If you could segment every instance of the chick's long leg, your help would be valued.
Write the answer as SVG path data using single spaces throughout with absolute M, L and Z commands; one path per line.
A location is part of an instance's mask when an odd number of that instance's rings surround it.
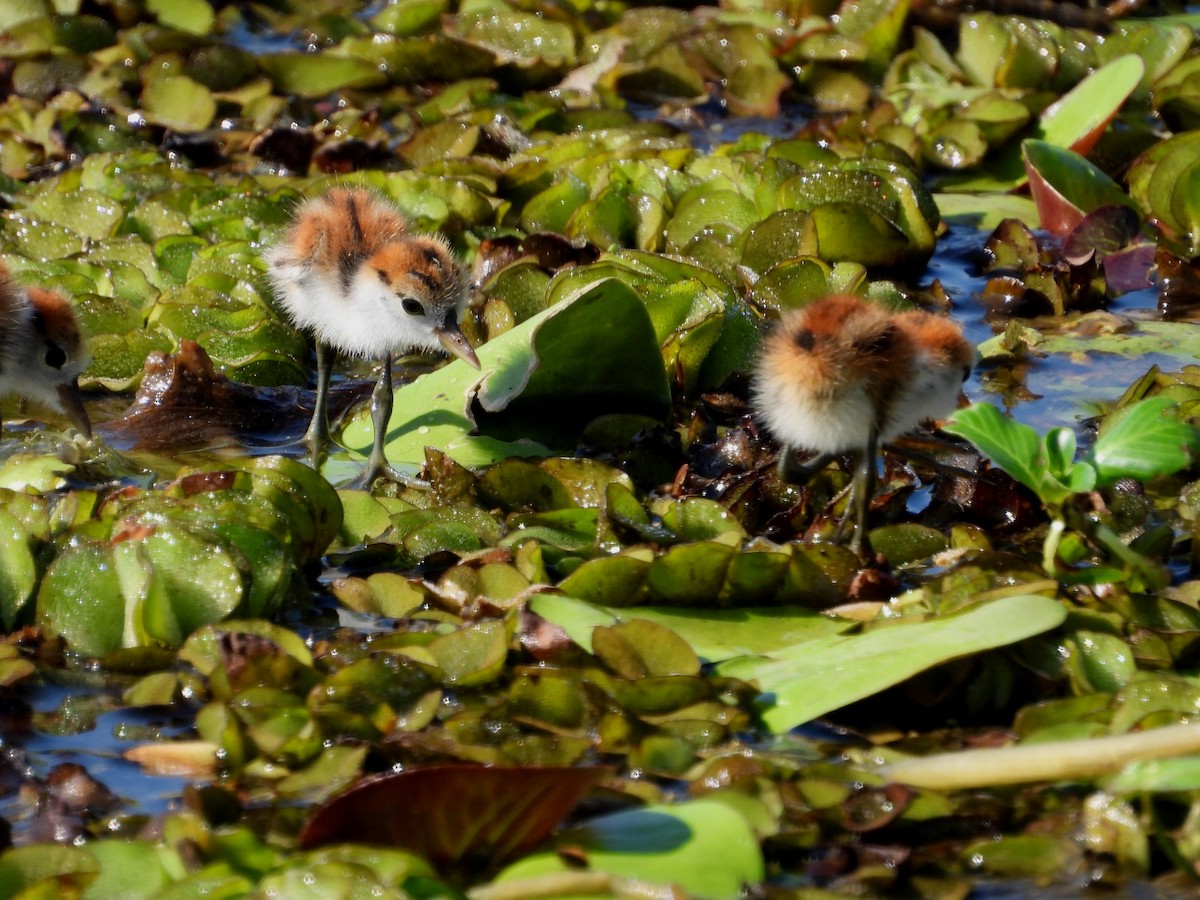
M 872 427 L 868 437 L 868 443 L 858 460 L 852 484 L 854 519 L 854 533 L 849 543 L 850 549 L 861 557 L 865 554 L 869 556 L 871 551 L 867 530 L 867 520 L 870 502 L 874 493 L 875 481 L 875 472 L 878 455 L 878 431 Z M 841 526 L 843 527 L 849 519 L 849 508 Z M 843 530 L 839 527 L 839 537 Z
M 350 483 L 351 487 L 368 489 L 377 478 L 382 477 L 403 484 L 418 484 L 418 480 L 409 478 L 392 467 L 387 459 L 384 447 L 386 438 L 387 427 L 390 420 L 393 406 L 392 364 L 393 360 L 391 353 L 384 355 L 379 376 L 371 397 L 371 415 L 373 430 L 373 442 L 366 466 L 361 475 Z
M 822 453 L 803 463 L 798 460 L 796 449 L 789 447 L 783 447 L 779 454 L 777 466 L 777 476 L 780 481 L 791 484 L 801 484 L 805 483 L 837 457 L 834 453 Z
M 319 339 L 315 344 L 317 370 L 316 391 L 313 414 L 308 428 L 301 442 L 307 448 L 312 465 L 316 468 L 320 468 L 322 457 L 329 443 L 328 414 L 328 398 L 331 370 L 332 349 Z

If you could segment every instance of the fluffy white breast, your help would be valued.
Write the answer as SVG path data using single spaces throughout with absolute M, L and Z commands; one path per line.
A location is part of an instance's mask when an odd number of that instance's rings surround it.
M 829 453 L 840 453 L 860 450 L 866 446 L 873 417 L 871 403 L 861 386 L 853 385 L 833 394 L 825 395 L 815 394 L 805 386 L 777 378 L 759 377 L 754 384 L 754 404 L 772 434 L 785 446 Z

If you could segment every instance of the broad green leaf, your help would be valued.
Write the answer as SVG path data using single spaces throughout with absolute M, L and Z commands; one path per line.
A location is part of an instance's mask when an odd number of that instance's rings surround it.
M 1100 484 L 1108 484 L 1125 477 L 1144 479 L 1179 471 L 1189 464 L 1194 450 L 1200 447 L 1200 433 L 1192 426 L 1164 413 L 1176 404 L 1167 397 L 1154 397 L 1115 412 L 1104 421 L 1090 456 Z
M 393 465 L 418 467 L 424 463 L 426 446 L 436 446 L 464 466 L 482 466 L 513 456 L 549 456 L 550 448 L 524 435 L 510 439 L 488 436 L 492 425 L 527 433 L 539 417 L 547 437 L 564 442 L 574 441 L 574 432 L 547 425 L 544 409 L 555 408 L 578 419 L 617 410 L 664 411 L 670 399 L 661 353 L 644 306 L 630 288 L 612 279 L 590 286 L 487 343 L 477 351 L 484 370 L 482 378 L 458 360 L 397 390 L 385 448 Z M 342 437 L 351 449 L 364 455 L 370 449 L 370 423 L 360 419 L 348 427 Z M 478 434 L 469 410 L 473 397 L 488 414 Z M 339 471 L 354 472 L 342 462 Z M 510 416 L 521 424 L 507 425 Z M 331 475 L 340 466 L 330 465 Z
M 1037 433 L 1031 428 L 1006 416 L 995 407 L 986 403 L 977 403 L 957 411 L 943 427 L 945 431 L 968 439 L 996 465 L 1012 477 L 1041 496 L 1046 482 L 1045 460 Z
M 97 876 L 99 865 L 93 854 L 81 848 L 50 843 L 8 848 L 0 857 L 0 897 L 28 897 L 32 900 L 43 898 L 77 895 Z
M 759 844 L 747 819 L 733 806 L 715 798 L 670 805 L 654 805 L 597 817 L 561 833 L 552 840 L 551 849 L 535 853 L 501 871 L 495 883 L 517 885 L 522 880 L 570 869 L 558 852 L 557 847 L 574 847 L 584 850 L 590 871 L 608 873 L 653 884 L 674 885 L 695 898 L 732 898 L 741 896 L 744 887 L 761 882 L 765 873 Z
M 120 897 L 126 900 L 139 900 L 156 896 L 171 879 L 163 859 L 172 852 L 143 841 L 113 839 L 92 842 L 87 849 L 99 863 L 100 873 L 83 894 L 83 900 L 99 900 L 110 897 Z
M 30 536 L 25 527 L 19 520 L 4 510 L 0 510 L 0 624 L 6 633 L 13 630 L 18 616 L 32 595 L 36 584 L 37 571 L 30 545 Z
M 1051 629 L 1065 621 L 1067 611 L 1060 602 L 1038 595 L 1020 595 L 997 599 L 945 617 L 916 622 L 899 622 L 858 635 L 829 637 L 763 656 L 737 658 L 718 664 L 717 673 L 755 682 L 760 690 L 759 709 L 764 725 L 778 734 L 892 686 L 926 669 L 957 658 L 1013 643 Z
M 1104 784 L 1106 790 L 1120 794 L 1139 794 L 1145 792 L 1189 792 L 1200 790 L 1200 755 L 1193 754 L 1176 758 L 1139 761 L 1131 762 Z
M 771 653 L 806 642 L 827 638 L 854 627 L 854 622 L 840 620 L 795 607 L 737 609 L 737 610 L 642 607 L 627 609 L 609 609 L 566 596 L 542 592 L 530 599 L 530 610 L 561 627 L 584 650 L 592 652 L 592 632 L 595 627 L 640 619 L 665 626 L 684 639 L 700 657 L 710 662 L 718 662 L 736 657 Z

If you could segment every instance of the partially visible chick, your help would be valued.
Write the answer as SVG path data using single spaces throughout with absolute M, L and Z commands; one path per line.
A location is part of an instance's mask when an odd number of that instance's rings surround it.
M 91 425 L 79 391 L 78 376 L 85 369 L 89 359 L 86 343 L 70 304 L 59 293 L 34 286 L 22 287 L 12 281 L 8 269 L 0 263 L 0 395 L 17 394 L 63 414 L 87 437 L 91 437 Z
M 288 234 L 265 255 L 271 267 L 271 279 L 283 305 L 297 326 L 314 333 L 317 355 L 317 395 L 313 418 L 304 440 L 316 466 L 328 438 L 327 409 L 331 349 L 348 355 L 381 360 L 381 372 L 372 398 L 373 447 L 360 483 L 368 485 L 380 475 L 403 480 L 388 464 L 384 451 L 385 430 L 392 411 L 392 356 L 398 352 L 445 349 L 479 369 L 481 364 L 457 324 L 466 300 L 465 278 L 444 237 L 434 234 L 410 234 L 404 215 L 383 197 L 362 187 L 336 188 L 302 205 Z
M 910 335 L 917 349 L 915 375 L 910 388 L 899 397 L 896 421 L 907 424 L 898 434 L 908 431 L 925 421 L 943 418 L 955 409 L 962 391 L 962 384 L 969 376 L 976 360 L 976 351 L 964 336 L 960 326 L 946 317 L 923 311 L 907 311 L 894 316 L 895 323 Z
M 969 372 L 974 351 L 954 322 L 922 312 L 890 314 L 879 306 L 850 295 L 832 295 L 786 316 L 764 343 L 754 380 L 752 401 L 756 412 L 782 446 L 779 462 L 779 478 L 793 482 L 804 480 L 841 453 L 857 453 L 858 461 L 852 483 L 856 529 L 850 545 L 858 552 L 864 545 L 868 504 L 872 493 L 877 447 L 929 419 L 945 415 L 954 409 L 962 381 Z M 804 466 L 797 462 L 796 450 L 817 451 L 818 457 Z M 838 535 L 844 534 L 845 519 Z

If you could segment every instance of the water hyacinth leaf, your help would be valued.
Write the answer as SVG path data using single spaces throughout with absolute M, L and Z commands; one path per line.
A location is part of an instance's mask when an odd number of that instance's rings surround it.
M 947 538 L 939 530 L 915 523 L 900 523 L 872 529 L 870 533 L 871 546 L 874 551 L 883 555 L 891 565 L 901 565 L 930 557 L 948 548 Z
M 499 864 L 528 852 L 542 842 L 585 794 L 607 776 L 608 770 L 597 767 L 532 767 L 436 765 L 362 781 L 311 812 L 300 835 L 301 847 L 312 848 L 332 843 L 357 842 L 409 849 L 442 868 L 468 858 Z M 406 815 L 396 815 L 395 810 L 406 810 Z
M 1118 794 L 1139 794 L 1145 792 L 1173 792 L 1194 791 L 1200 789 L 1200 755 L 1195 754 L 1171 759 L 1161 759 L 1131 762 L 1115 775 L 1105 780 L 1104 786 L 1107 791 Z
M 36 586 L 37 571 L 30 545 L 30 536 L 23 524 L 6 510 L 0 510 L 0 624 L 6 632 L 12 631 L 19 615 L 31 597 Z
M 532 14 L 513 10 L 503 6 L 494 6 L 487 9 L 460 13 L 454 20 L 456 35 L 465 42 L 485 48 L 495 54 L 499 62 L 525 67 L 541 64 L 556 67 L 572 66 L 576 60 L 574 35 L 567 24 Z
M 45 190 L 35 197 L 26 209 L 27 213 L 46 221 L 56 223 L 69 228 L 76 233 L 95 240 L 100 240 L 112 236 L 119 222 L 124 218 L 125 212 L 121 205 L 98 191 L 80 189 L 68 191 Z
M 1138 234 L 1140 223 L 1138 213 L 1129 205 L 1110 205 L 1099 207 L 1086 215 L 1067 234 L 1063 243 L 1063 255 L 1072 265 L 1081 265 L 1093 257 L 1104 260 L 1107 286 L 1110 292 L 1122 292 L 1122 280 L 1115 275 L 1114 264 L 1118 265 L 1122 261 L 1119 257 L 1109 260 L 1110 256 L 1119 252 L 1133 241 Z M 1148 245 L 1140 244 L 1130 249 L 1128 256 L 1132 259 L 1132 254 L 1150 249 Z
M 736 548 L 726 543 L 709 540 L 675 546 L 654 560 L 647 573 L 647 583 L 656 601 L 674 605 L 698 606 L 717 598 L 725 581 L 726 571 L 737 552 Z
M 385 448 L 392 464 L 418 467 L 424 463 L 426 445 L 436 446 L 463 466 L 484 466 L 512 456 L 549 456 L 548 446 L 524 436 L 510 441 L 486 435 L 490 426 L 505 424 L 506 415 L 518 415 L 522 424 L 539 417 L 546 431 L 545 416 L 536 413 L 550 403 L 556 410 L 571 409 L 589 418 L 614 409 L 661 412 L 668 407 L 670 395 L 661 354 L 644 306 L 631 289 L 611 279 L 595 285 L 516 326 L 477 350 L 485 373 L 480 381 L 462 361 L 454 362 L 398 390 Z M 360 419 L 347 428 L 342 437 L 351 449 L 365 456 L 371 442 L 369 423 Z M 482 434 L 474 434 L 475 426 L 469 407 L 474 396 L 487 414 L 481 422 Z M 553 429 L 545 436 L 564 441 L 574 437 Z
M 1064 235 L 1076 226 L 1086 214 L 1106 205 L 1134 206 L 1133 202 L 1117 184 L 1102 171 L 1078 153 L 1043 141 L 1028 139 L 1021 144 L 1032 197 L 1037 205 L 1041 227 L 1057 235 Z
M 644 585 L 650 562 L 632 556 L 620 554 L 586 561 L 560 582 L 559 588 L 569 595 L 588 602 L 605 606 L 624 607 L 643 602 L 649 597 Z
M 99 872 L 95 880 L 89 885 L 88 896 L 99 897 L 119 897 L 135 900 L 154 897 L 170 883 L 171 877 L 164 862 L 165 852 L 150 842 L 114 839 L 96 842 L 87 848 L 99 865 Z
M 944 427 L 946 432 L 967 438 L 996 465 L 1012 477 L 1041 496 L 1047 473 L 1040 440 L 1033 429 L 1006 416 L 995 407 L 985 403 L 976 403 L 955 413 Z
M 924 670 L 956 658 L 1013 643 L 1054 628 L 1066 619 L 1066 610 L 1059 602 L 1033 594 L 999 598 L 948 616 L 919 622 L 901 622 L 854 636 L 826 638 L 767 655 L 734 659 L 718 664 L 717 673 L 755 682 L 760 690 L 759 709 L 764 726 L 778 734 L 899 683 Z
M 726 610 L 649 607 L 611 610 L 570 596 L 542 593 L 530 599 L 529 609 L 564 629 L 574 642 L 589 652 L 593 652 L 592 637 L 594 628 L 627 621 L 642 620 L 663 625 L 685 640 L 699 656 L 708 662 L 718 662 L 736 657 L 767 654 L 813 640 L 830 637 L 855 627 L 855 622 L 837 619 L 799 608 L 749 608 Z
M 309 693 L 308 709 L 322 727 L 369 740 L 397 731 L 419 730 L 429 724 L 436 713 L 442 695 L 435 681 L 423 668 L 405 656 L 379 653 L 354 662 L 328 676 Z
M 147 0 L 147 9 L 155 15 L 161 24 L 197 35 L 209 34 L 214 24 L 215 18 L 211 5 L 205 0 Z
M 387 77 L 377 65 L 365 59 L 346 56 L 336 56 L 330 53 L 266 53 L 256 58 L 280 92 L 308 99 L 320 98 L 339 90 L 377 86 L 386 83 Z
M 692 897 L 720 900 L 739 896 L 746 885 L 759 883 L 765 874 L 759 843 L 748 820 L 735 805 L 708 798 L 671 805 L 654 805 L 597 817 L 556 835 L 549 849 L 532 854 L 500 872 L 495 884 L 516 887 L 523 880 L 570 870 L 570 865 L 558 849 L 577 848 L 584 853 L 589 869 L 648 883 L 677 886 Z
M 1174 216 L 1172 200 L 1181 176 L 1200 159 L 1200 130 L 1175 135 L 1160 143 L 1154 145 L 1135 161 L 1127 175 L 1131 197 L 1135 200 L 1142 211 L 1163 221 L 1169 233 L 1179 234 L 1182 230 L 1182 223 Z
M 37 622 L 49 634 L 62 636 L 72 650 L 86 656 L 98 657 L 124 646 L 133 646 L 136 642 L 132 637 L 132 609 L 128 609 L 113 559 L 112 549 L 106 545 L 80 544 L 61 552 L 51 564 L 39 588 L 37 600 Z M 127 628 L 131 639 L 126 641 Z
M 220 620 L 231 614 L 243 600 L 243 582 L 241 574 L 229 554 L 221 547 L 179 527 L 160 525 L 142 543 L 156 580 L 161 579 L 161 589 L 154 591 L 147 597 L 144 613 L 146 628 L 150 637 L 169 646 L 178 646 L 193 630 Z
M 9 645 L 2 645 L 0 649 L 0 687 L 9 688 L 23 680 L 32 677 L 37 673 L 37 669 L 32 661 L 19 656 L 16 648 Z
M 464 688 L 488 683 L 498 677 L 503 670 L 508 647 L 508 633 L 503 622 L 490 621 L 471 624 L 435 639 L 422 648 L 437 665 L 440 670 L 443 682 L 448 687 Z
M 1145 64 L 1140 57 L 1131 54 L 1109 61 L 1092 73 L 1042 113 L 1037 137 L 1049 143 L 1085 154 L 1090 151 L 1122 105 L 1137 87 L 1145 72 Z
M 758 309 L 782 311 L 789 309 L 799 309 L 811 302 L 827 295 L 830 291 L 830 281 L 832 270 L 828 263 L 814 256 L 800 256 L 792 259 L 786 259 L 764 273 L 755 283 L 749 295 L 750 300 Z M 811 216 L 807 213 L 801 213 L 807 222 L 812 222 Z M 819 249 L 816 245 L 814 232 L 814 253 Z
M 1102 424 L 1098 437 L 1089 457 L 1096 469 L 1099 483 L 1105 485 L 1126 477 L 1144 479 L 1179 471 L 1189 465 L 1193 453 L 1200 445 L 1200 435 L 1194 427 L 1164 413 L 1176 405 L 1170 398 L 1155 396 L 1113 413 Z
M 209 89 L 184 75 L 160 75 L 147 83 L 142 96 L 142 108 L 149 120 L 179 132 L 195 132 L 207 128 L 216 113 L 217 106 L 216 101 Z
M 994 230 L 1005 219 L 1016 219 L 1031 227 L 1038 222 L 1037 206 L 1031 198 L 1009 194 L 991 195 L 968 193 L 939 193 L 933 195 L 943 220 L 951 224 L 974 228 L 984 231 Z
M 643 619 L 596 628 L 592 633 L 592 652 L 613 671 L 630 681 L 648 677 L 683 675 L 693 676 L 699 674 L 700 662 L 696 655 L 684 640 L 664 626 Z
M 80 896 L 98 875 L 99 863 L 91 853 L 81 848 L 46 843 L 7 849 L 0 857 L 0 894 L 7 897 L 28 897 L 34 900 L 59 896 Z
M 1071 149 L 1080 154 L 1088 153 L 1141 80 L 1146 67 L 1138 56 L 1127 55 L 1107 63 L 1087 76 L 1070 91 L 1042 112 L 1032 137 L 1058 147 Z M 1026 180 L 1023 157 L 1019 146 L 1010 143 L 984 171 L 943 178 L 940 183 L 959 191 L 1007 191 L 1022 185 Z

